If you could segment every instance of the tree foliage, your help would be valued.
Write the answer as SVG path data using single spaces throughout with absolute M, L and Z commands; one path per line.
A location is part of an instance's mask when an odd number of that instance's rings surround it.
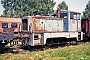
M 86 6 L 85 11 L 83 11 L 83 18 L 90 18 L 90 0 L 89 1 Z
M 63 10 L 68 10 L 68 5 L 66 5 L 65 1 L 63 1 L 59 4 L 58 5 L 58 9 Z
M 29 16 L 34 14 L 38 14 L 42 15 L 52 13 L 53 12 L 53 8 L 56 3 L 52 0 L 1 0 L 1 3 L 5 9 L 3 12 L 4 14 L 2 15 L 8 17 L 10 14 L 10 17 L 18 17 L 25 16 L 29 15 Z

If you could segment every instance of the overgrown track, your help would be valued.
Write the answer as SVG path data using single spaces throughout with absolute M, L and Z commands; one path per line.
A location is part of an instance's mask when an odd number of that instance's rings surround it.
M 77 41 L 79 42 L 66 43 L 58 44 L 50 45 L 52 44 L 40 46 L 34 46 L 34 47 L 32 46 L 28 46 L 27 48 L 30 52 L 35 51 L 42 51 L 48 49 L 55 49 L 59 47 L 62 48 L 66 46 L 75 45 L 83 44 L 87 42 L 84 41 L 85 42 L 81 41 Z M 88 42 L 90 41 L 86 41 Z M 25 48 L 26 48 L 26 47 L 25 46 Z
M 18 45 L 15 45 L 11 47 L 2 49 L 0 52 L 0 54 L 9 53 L 22 53 L 28 51 L 32 52 L 33 51 L 43 51 L 47 49 L 55 49 L 59 47 L 62 48 L 66 46 L 75 45 L 82 44 L 86 42 L 90 42 L 90 41 L 77 41 L 79 42 L 67 43 L 58 44 L 50 45 L 45 45 L 41 46 L 43 45 L 39 46 L 22 46 L 22 47 Z

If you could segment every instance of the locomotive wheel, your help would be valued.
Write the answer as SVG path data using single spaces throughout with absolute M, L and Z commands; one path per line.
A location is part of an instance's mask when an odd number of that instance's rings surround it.
M 5 46 L 6 44 L 7 46 L 8 42 L 2 43 L 0 41 L 0 52 Z
M 28 48 L 31 53 L 31 46 L 28 45 Z
M 0 44 L 0 52 L 5 46 L 5 44 Z

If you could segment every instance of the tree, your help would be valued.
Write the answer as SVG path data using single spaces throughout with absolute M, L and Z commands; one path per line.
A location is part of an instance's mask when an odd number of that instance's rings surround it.
M 89 1 L 86 6 L 85 11 L 83 11 L 83 18 L 90 18 L 90 0 Z
M 58 5 L 58 9 L 63 10 L 68 10 L 68 5 L 66 5 L 65 1 L 63 1 L 59 4 Z
M 53 8 L 56 3 L 52 0 L 1 0 L 1 3 L 5 9 L 3 12 L 4 13 L 3 16 L 12 17 L 18 17 L 25 16 L 30 15 L 28 16 L 38 14 L 42 15 L 52 13 L 53 12 Z

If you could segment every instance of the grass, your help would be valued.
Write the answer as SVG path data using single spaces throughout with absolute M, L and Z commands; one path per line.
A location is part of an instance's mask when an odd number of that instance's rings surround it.
M 73 46 L 75 45 L 69 46 L 68 46 L 61 48 L 60 47 L 56 49 L 48 49 L 43 51 L 35 52 L 28 52 L 30 51 L 24 52 L 22 55 L 21 53 L 19 54 L 5 53 L 7 54 L 0 54 L 0 60 L 90 60 L 90 42 L 88 42 L 84 44 L 77 45 Z

